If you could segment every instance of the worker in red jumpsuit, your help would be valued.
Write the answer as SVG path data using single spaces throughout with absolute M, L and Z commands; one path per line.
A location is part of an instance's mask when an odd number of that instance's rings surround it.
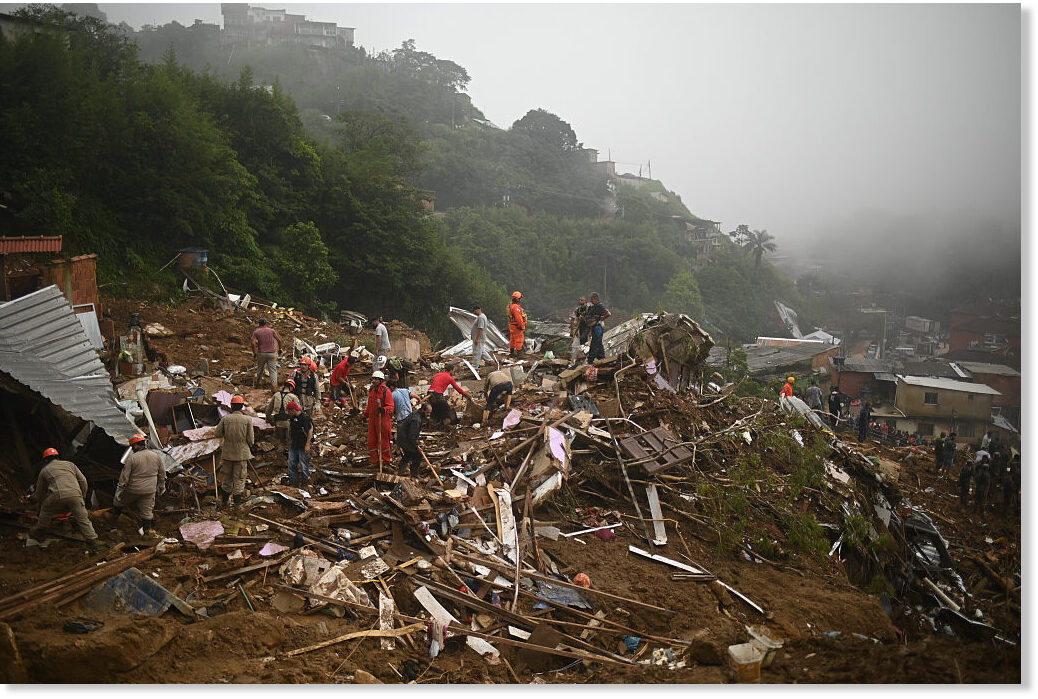
M 368 421 L 368 431 L 367 438 L 369 453 L 369 464 L 378 465 L 381 472 L 383 465 L 391 464 L 391 435 L 394 404 L 391 391 L 385 384 L 385 374 L 381 371 L 375 371 L 372 375 L 374 383 L 369 393 L 367 405 L 364 413 Z
M 521 292 L 515 290 L 512 295 L 512 302 L 509 307 L 508 312 L 508 320 L 510 336 L 510 357 L 519 357 L 522 352 L 524 344 L 524 333 L 527 322 L 527 315 L 520 303 L 522 296 Z

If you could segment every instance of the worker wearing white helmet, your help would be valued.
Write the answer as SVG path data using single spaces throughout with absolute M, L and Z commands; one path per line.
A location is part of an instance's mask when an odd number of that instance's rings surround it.
M 369 392 L 367 405 L 364 413 L 368 420 L 368 431 L 367 438 L 369 453 L 369 463 L 373 466 L 377 465 L 381 472 L 383 465 L 391 464 L 391 442 L 392 420 L 394 412 L 394 403 L 392 394 L 385 382 L 385 375 L 381 370 L 377 370 L 372 373 L 373 384 Z

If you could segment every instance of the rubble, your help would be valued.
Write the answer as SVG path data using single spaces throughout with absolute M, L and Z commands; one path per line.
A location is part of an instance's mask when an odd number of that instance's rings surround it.
M 351 410 L 325 404 L 315 419 L 314 478 L 302 487 L 285 486 L 287 459 L 262 411 L 270 391 L 251 386 L 255 369 L 246 339 L 257 314 L 242 295 L 224 309 L 134 307 L 161 360 L 120 386 L 120 396 L 137 399 L 142 430 L 150 419 L 170 460 L 168 492 L 156 503 L 156 529 L 177 536 L 177 544 L 143 545 L 133 523 L 105 524 L 98 532 L 124 542 L 91 565 L 63 571 L 65 543 L 27 550 L 13 537 L 0 541 L 11 564 L 0 569 L 0 620 L 9 624 L 27 677 L 40 682 L 38 639 L 77 615 L 85 594 L 130 568 L 166 591 L 183 614 L 158 617 L 152 622 L 202 628 L 218 615 L 223 635 L 213 646 L 177 647 L 179 671 L 160 657 L 121 670 L 111 681 L 285 681 L 452 682 L 890 682 L 871 662 L 898 658 L 898 681 L 957 681 L 954 668 L 934 667 L 931 640 L 953 655 L 967 642 L 976 661 L 958 666 L 965 682 L 1019 681 L 1020 580 L 1003 573 L 1019 556 L 1019 520 L 989 516 L 991 543 L 976 540 L 978 522 L 956 505 L 954 483 L 936 478 L 921 450 L 847 442 L 798 402 L 743 398 L 703 363 L 714 341 L 685 315 L 645 314 L 606 332 L 607 358 L 594 363 L 525 356 L 515 362 L 492 350 L 494 361 L 515 371 L 512 410 L 493 413 L 488 424 L 428 425 L 420 437 L 427 470 L 414 479 L 367 465 L 366 421 Z M 244 504 L 220 511 L 214 478 L 221 440 L 206 437 L 234 394 L 244 395 L 257 435 Z M 366 337 L 353 313 L 339 325 L 272 308 L 262 311 L 292 351 L 320 356 L 324 382 L 334 358 Z M 408 381 L 418 394 L 453 351 L 437 353 L 422 344 Z M 851 659 L 844 675 L 811 661 L 815 654 L 841 651 Z M 169 371 L 170 365 L 195 366 L 201 358 L 211 367 L 209 377 Z M 368 352 L 352 377 L 363 394 L 373 357 Z M 92 472 L 100 510 L 107 496 L 100 466 Z M 9 569 L 39 566 L 30 583 Z M 451 308 L 452 318 L 464 334 L 465 311 Z M 480 413 L 481 385 L 466 382 Z M 452 397 L 452 407 L 462 416 L 470 405 Z M 350 663 L 336 659 L 347 643 Z

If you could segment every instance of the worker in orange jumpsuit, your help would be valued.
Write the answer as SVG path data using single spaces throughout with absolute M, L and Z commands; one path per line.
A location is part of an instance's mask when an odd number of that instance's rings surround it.
M 787 377 L 787 381 L 782 388 L 780 392 L 780 396 L 785 397 L 793 397 L 793 383 L 796 381 L 794 376 Z
M 369 452 L 369 464 L 380 466 L 391 464 L 391 439 L 392 421 L 394 413 L 394 404 L 391 391 L 385 384 L 385 374 L 381 371 L 375 371 L 372 375 L 374 383 L 369 392 L 367 405 L 364 413 L 368 420 L 368 429 L 367 440 Z
M 520 303 L 522 296 L 521 292 L 515 290 L 512 295 L 512 302 L 509 307 L 508 312 L 508 318 L 510 337 L 510 357 L 517 357 L 521 355 L 524 344 L 524 333 L 527 321 L 527 315 Z

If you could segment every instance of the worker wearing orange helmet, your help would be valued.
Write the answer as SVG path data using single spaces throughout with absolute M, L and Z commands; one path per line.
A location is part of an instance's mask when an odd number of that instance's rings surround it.
M 142 520 L 145 536 L 158 537 L 159 533 L 155 530 L 153 512 L 156 496 L 165 492 L 165 465 L 158 451 L 149 449 L 145 435 L 138 433 L 128 440 L 133 451 L 126 459 L 119 477 L 110 516 L 117 520 L 126 506 L 136 509 Z
M 524 334 L 527 323 L 527 315 L 521 304 L 522 296 L 521 291 L 514 291 L 512 294 L 512 301 L 508 308 L 508 320 L 510 339 L 510 357 L 517 357 L 521 355 L 524 345 Z
M 253 421 L 242 412 L 246 403 L 240 395 L 231 398 L 231 412 L 223 417 L 212 434 L 215 437 L 222 437 L 220 470 L 219 471 L 221 500 L 224 507 L 228 506 L 229 500 L 233 495 L 235 505 L 240 505 L 243 498 L 247 471 L 248 460 L 252 458 L 251 449 L 255 442 Z
M 782 388 L 780 392 L 780 397 L 793 397 L 793 384 L 795 381 L 795 376 L 788 376 L 786 382 Z
M 287 449 L 289 433 L 289 417 L 287 409 L 288 404 L 294 402 L 298 403 L 299 399 L 295 393 L 296 384 L 294 380 L 289 377 L 284 383 L 279 392 L 273 394 L 267 406 L 266 413 L 266 420 L 275 425 L 275 438 Z
M 36 523 L 29 533 L 30 538 L 36 539 L 56 515 L 71 512 L 73 522 L 93 550 L 98 549 L 98 537 L 91 522 L 85 504 L 88 488 L 86 478 L 74 463 L 60 459 L 58 451 L 52 447 L 43 452 L 43 464 L 29 501 L 41 503 L 41 509 Z
M 311 415 L 319 414 L 321 394 L 320 387 L 320 381 L 317 375 L 317 364 L 309 357 L 303 356 L 299 362 L 299 367 L 291 377 L 295 383 L 295 392 L 304 411 Z
M 382 371 L 377 370 L 372 373 L 373 384 L 369 392 L 367 405 L 364 413 L 368 421 L 368 428 L 367 439 L 370 465 L 378 465 L 381 471 L 382 465 L 388 465 L 392 462 L 391 443 L 392 421 L 395 409 L 392 393 L 385 383 L 385 376 Z

